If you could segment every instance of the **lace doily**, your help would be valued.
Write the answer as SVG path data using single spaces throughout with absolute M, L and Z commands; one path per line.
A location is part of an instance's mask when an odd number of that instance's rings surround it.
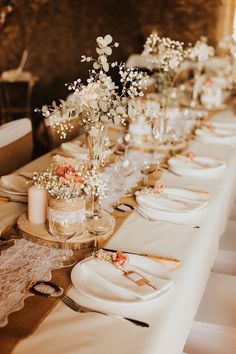
M 21 238 L 20 240 L 16 240 L 14 246 L 2 251 L 0 257 L 1 260 L 0 265 L 0 327 L 7 325 L 7 318 L 10 313 L 21 309 L 24 305 L 24 299 L 31 294 L 26 290 L 31 281 L 37 281 L 42 280 L 49 281 L 51 278 L 51 271 L 62 267 L 62 263 L 60 259 L 60 250 L 34 244 Z
M 66 211 L 51 209 L 53 208 L 48 208 L 48 217 L 49 217 L 53 220 L 59 223 L 63 222 L 70 223 L 83 222 L 85 217 L 85 209 L 77 211 Z

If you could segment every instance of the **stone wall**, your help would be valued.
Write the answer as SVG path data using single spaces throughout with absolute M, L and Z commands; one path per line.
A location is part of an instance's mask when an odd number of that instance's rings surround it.
M 146 36 L 152 28 L 157 28 L 160 34 L 170 36 L 174 39 L 180 39 L 188 42 L 197 40 L 201 35 L 207 35 L 211 43 L 214 44 L 218 9 L 220 5 L 220 0 L 73 0 L 12 0 L 13 11 L 6 20 L 6 24 L 0 31 L 0 71 L 15 68 L 19 63 L 23 50 L 27 49 L 29 53 L 26 69 L 39 76 L 40 80 L 34 91 L 33 104 L 39 106 L 43 103 L 49 102 L 53 99 L 66 96 L 67 91 L 64 86 L 64 82 L 69 82 L 75 78 L 86 76 L 87 68 L 86 64 L 80 63 L 80 54 L 94 54 L 96 36 L 110 33 L 120 44 L 120 48 L 116 50 L 113 58 L 119 60 L 126 60 L 131 53 L 141 51 Z M 0 0 L 0 10 L 7 1 Z

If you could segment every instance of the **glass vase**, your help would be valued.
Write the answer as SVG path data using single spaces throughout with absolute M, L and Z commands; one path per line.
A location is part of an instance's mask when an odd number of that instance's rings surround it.
M 152 131 L 153 137 L 157 144 L 159 148 L 160 149 L 164 149 L 165 152 L 166 150 L 170 144 L 175 144 L 178 140 L 178 138 L 175 130 L 173 126 L 175 122 L 170 119 L 169 114 L 170 116 L 169 101 L 168 96 L 165 92 L 165 94 L 160 94 L 160 103 L 161 103 L 158 117 L 154 120 L 153 121 L 153 127 Z
M 198 62 L 194 70 L 194 79 L 192 95 L 192 99 L 190 105 L 190 106 L 194 108 L 194 107 L 198 106 L 199 102 L 199 97 L 201 88 L 201 84 L 202 80 L 201 81 L 203 68 L 203 63 L 199 62 Z
M 91 190 L 89 195 L 87 199 L 87 203 L 86 208 L 87 209 L 85 226 L 89 236 L 94 237 L 94 247 L 96 250 L 99 246 L 97 236 L 110 236 L 114 229 L 115 221 L 112 215 L 105 210 L 101 209 L 99 197 L 97 190 Z M 108 124 L 100 123 L 85 130 L 85 134 L 89 153 L 89 159 L 88 168 L 90 171 L 94 170 L 98 171 L 105 163 L 106 158 L 108 150 L 106 145 L 108 128 Z
M 88 127 L 84 129 L 89 153 L 89 168 L 91 169 L 93 168 L 98 169 L 104 164 L 106 156 L 106 145 L 108 129 L 108 124 L 106 124 L 101 123 L 93 126 Z

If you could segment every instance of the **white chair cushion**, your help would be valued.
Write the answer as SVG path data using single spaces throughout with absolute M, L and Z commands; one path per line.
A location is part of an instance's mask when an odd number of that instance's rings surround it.
M 236 289 L 236 276 L 215 273 L 211 273 L 208 281 L 207 286 L 196 316 L 195 320 L 201 322 L 210 323 L 222 326 L 231 327 L 235 329 L 235 336 L 236 334 L 236 303 L 235 299 Z
M 236 340 L 235 331 L 225 327 L 212 324 L 205 323 L 199 322 L 194 322 L 190 332 L 184 349 L 190 354 L 236 354 Z
M 236 303 L 235 299 L 236 289 L 236 279 L 234 276 L 215 273 L 211 273 L 208 281 L 207 286 L 192 327 L 184 349 L 191 354 L 236 354 Z
M 236 220 L 229 220 L 227 224 L 225 232 L 223 234 L 220 239 L 220 244 L 219 248 L 222 250 L 234 252 L 236 252 Z
M 14 142 L 26 135 L 32 131 L 32 125 L 30 119 L 26 118 L 22 118 L 8 123 L 3 124 L 0 128 L 0 148 L 1 148 Z
M 236 204 L 235 202 L 231 210 L 230 219 L 235 220 L 236 220 Z
M 130 55 L 126 63 L 126 67 L 144 68 L 149 68 L 150 66 L 150 64 L 145 57 L 140 54 L 132 54 L 134 55 Z
M 220 243 L 218 252 L 214 263 L 212 269 L 213 272 L 221 273 L 236 276 L 236 220 L 229 220 L 227 224 L 225 232 L 223 234 L 220 239 Z

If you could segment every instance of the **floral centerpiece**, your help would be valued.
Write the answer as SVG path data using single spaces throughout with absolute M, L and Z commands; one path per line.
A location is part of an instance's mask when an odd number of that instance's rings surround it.
M 194 81 L 192 97 L 191 106 L 194 106 L 193 107 L 197 105 L 198 97 L 199 95 L 202 82 L 202 73 L 205 64 L 210 57 L 213 57 L 215 52 L 213 47 L 208 45 L 207 43 L 207 39 L 206 37 L 202 37 L 197 41 L 194 46 L 189 48 L 188 51 L 188 58 L 195 63 L 194 76 Z
M 151 94 L 147 94 L 145 99 L 140 98 L 140 99 L 130 101 L 129 104 L 128 110 L 130 122 L 129 127 L 129 131 L 133 139 L 133 144 L 142 144 L 151 138 L 152 134 L 152 126 L 154 122 L 158 116 L 160 108 L 160 104 L 156 100 L 152 98 Z
M 236 62 L 236 31 L 230 36 L 226 36 L 221 39 L 218 44 L 218 48 L 225 54 L 223 55 L 227 55 L 229 59 L 229 63 L 226 67 L 228 76 L 228 88 L 231 89 L 234 87 L 236 80 L 235 74 Z
M 97 170 L 101 164 L 106 146 L 106 140 L 108 128 L 111 124 L 117 124 L 124 123 L 128 116 L 128 103 L 130 99 L 134 99 L 143 95 L 142 88 L 146 74 L 132 68 L 125 68 L 124 64 L 115 62 L 109 63 L 108 59 L 112 52 L 112 48 L 120 45 L 116 42 L 112 45 L 113 39 L 109 34 L 104 37 L 98 37 L 96 41 L 97 45 L 96 51 L 98 55 L 97 59 L 83 55 L 81 61 L 84 62 L 91 62 L 92 68 L 89 72 L 89 77 L 86 84 L 82 83 L 81 79 L 77 79 L 72 83 L 67 85 L 72 94 L 66 101 L 61 100 L 58 106 L 54 101 L 51 106 L 42 106 L 42 113 L 45 117 L 49 117 L 51 125 L 64 136 L 71 129 L 74 119 L 79 119 L 84 129 L 87 138 L 90 160 L 90 170 Z M 110 220 L 104 221 L 108 217 L 107 213 L 100 210 L 99 204 L 93 189 L 91 191 L 91 217 L 87 219 L 87 225 L 92 235 L 105 233 Z M 118 69 L 119 81 L 119 87 L 113 80 L 109 73 L 111 68 Z
M 213 47 L 208 45 L 207 42 L 207 38 L 205 37 L 201 37 L 200 40 L 196 41 L 195 45 L 193 47 L 189 48 L 188 53 L 189 59 L 198 63 L 204 64 L 205 63 L 206 63 L 209 58 L 214 56 L 215 52 L 214 48 Z
M 48 211 L 49 229 L 52 235 L 57 236 L 59 235 L 64 236 L 73 233 L 79 234 L 83 233 L 83 224 L 85 217 L 85 197 L 92 189 L 96 195 L 96 193 L 104 196 L 105 187 L 94 170 L 92 172 L 86 171 L 83 165 L 75 159 L 71 159 L 55 156 L 50 168 L 43 172 L 35 172 L 33 178 L 33 183 L 39 187 L 47 190 L 49 196 Z
M 166 142 L 168 138 L 166 134 L 167 126 L 167 116 L 168 98 L 170 89 L 173 85 L 177 70 L 184 59 L 186 55 L 183 42 L 173 40 L 169 39 L 171 38 L 159 37 L 155 31 L 147 38 L 142 55 L 146 57 L 147 61 L 150 63 L 154 78 L 155 78 L 157 88 L 159 92 L 162 111 L 160 125 L 160 142 L 162 143 Z
M 60 106 L 53 102 L 52 106 L 42 106 L 42 112 L 45 117 L 50 117 L 51 125 L 64 136 L 71 127 L 70 125 L 73 119 L 78 118 L 82 125 L 87 136 L 90 155 L 90 160 L 93 166 L 100 166 L 106 139 L 108 127 L 112 124 L 117 124 L 124 123 L 128 116 L 128 103 L 129 99 L 134 99 L 143 95 L 142 87 L 146 74 L 132 68 L 125 68 L 124 64 L 115 62 L 109 63 L 108 59 L 112 52 L 112 47 L 118 47 L 119 43 L 115 42 L 112 46 L 113 39 L 109 34 L 104 37 L 98 37 L 96 51 L 98 55 L 96 59 L 82 55 L 81 62 L 92 62 L 92 69 L 89 73 L 89 77 L 85 85 L 79 79 L 68 85 L 68 89 L 73 93 L 67 101 L 60 100 Z M 109 72 L 111 68 L 117 68 L 119 76 L 119 86 L 114 82 Z

